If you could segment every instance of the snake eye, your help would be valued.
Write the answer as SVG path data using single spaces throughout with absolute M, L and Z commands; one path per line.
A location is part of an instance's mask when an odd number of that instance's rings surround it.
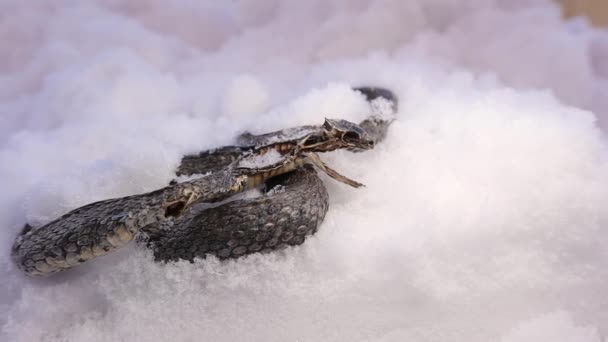
M 361 137 L 358 132 L 349 131 L 342 134 L 342 139 L 344 142 L 351 143 L 355 143 L 361 140 Z
M 359 141 L 360 141 L 361 137 L 357 132 L 351 131 L 346 131 L 342 136 L 342 140 L 348 143 L 355 143 Z

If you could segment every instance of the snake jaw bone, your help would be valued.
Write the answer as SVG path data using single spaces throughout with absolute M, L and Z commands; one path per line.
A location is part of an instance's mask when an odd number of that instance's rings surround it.
M 325 164 L 316 153 L 303 153 L 311 163 L 324 172 L 333 179 L 351 186 L 355 188 L 364 187 L 365 185 L 342 175 Z

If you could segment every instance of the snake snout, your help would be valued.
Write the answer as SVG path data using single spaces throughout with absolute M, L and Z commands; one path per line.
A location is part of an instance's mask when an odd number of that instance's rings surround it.
M 374 139 L 370 138 L 362 138 L 360 144 L 359 142 L 359 146 L 362 150 L 366 150 L 373 149 L 375 145 L 375 143 Z
M 357 153 L 372 149 L 374 149 L 376 143 L 374 139 L 369 139 L 364 141 L 363 141 L 353 146 L 350 146 L 346 148 L 348 151 Z

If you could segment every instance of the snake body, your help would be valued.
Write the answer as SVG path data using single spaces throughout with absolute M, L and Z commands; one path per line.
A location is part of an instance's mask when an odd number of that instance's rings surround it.
M 250 253 L 271 251 L 291 245 L 303 244 L 306 236 L 314 233 L 322 221 L 328 208 L 328 194 L 321 180 L 309 164 L 297 170 L 271 179 L 265 185 L 272 190 L 252 199 L 240 199 L 214 207 L 204 209 L 205 214 L 201 216 L 195 207 L 181 220 L 180 224 L 168 229 L 157 228 L 156 226 L 148 227 L 144 230 L 148 235 L 148 245 L 153 249 L 155 260 L 170 261 L 182 259 L 191 260 L 197 257 L 203 258 L 207 255 L 214 255 L 221 259 L 241 256 Z
M 306 163 L 311 162 L 334 178 L 353 186 L 362 185 L 340 175 L 320 161 L 314 151 L 322 152 L 345 148 L 357 151 L 370 148 L 373 143 L 383 139 L 392 119 L 382 115 L 373 115 L 358 126 L 347 122 L 329 122 L 336 125 L 352 125 L 359 140 L 365 140 L 365 144 L 344 142 L 349 138 L 345 133 L 338 139 L 333 136 L 328 138 L 328 128 L 323 126 L 306 126 L 260 135 L 243 134 L 239 139 L 237 146 L 229 146 L 184 157 L 177 171 L 177 175 L 201 175 L 185 182 L 173 183 L 166 187 L 149 193 L 95 202 L 76 209 L 43 226 L 35 228 L 27 226 L 16 239 L 12 249 L 12 257 L 17 266 L 28 275 L 45 276 L 73 267 L 122 247 L 137 237 L 152 249 L 156 260 L 167 261 L 182 259 L 191 260 L 209 255 L 225 258 L 237 257 L 247 254 L 274 250 L 303 243 L 307 236 L 316 232 L 328 208 L 328 195 L 323 183 L 311 165 Z M 385 88 L 356 88 L 375 106 L 390 106 L 392 111 L 396 111 L 397 101 L 394 95 Z M 270 190 L 255 198 L 234 199 L 232 196 L 261 185 Z M 277 162 L 259 167 L 248 164 L 248 159 L 266 156 L 278 152 Z

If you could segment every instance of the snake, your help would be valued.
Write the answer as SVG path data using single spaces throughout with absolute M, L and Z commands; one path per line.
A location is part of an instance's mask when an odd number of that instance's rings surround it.
M 165 262 L 181 260 L 192 261 L 212 255 L 220 259 L 237 258 L 248 254 L 274 251 L 301 244 L 319 229 L 329 207 L 328 192 L 316 170 L 320 170 L 335 180 L 356 188 L 364 185 L 337 172 L 324 163 L 318 154 L 343 149 L 355 152 L 370 150 L 384 138 L 397 110 L 397 98 L 389 89 L 378 87 L 359 87 L 352 90 L 362 94 L 371 106 L 371 115 L 358 124 L 340 119 L 325 119 L 322 125 L 306 125 L 258 135 L 246 133 L 239 135 L 236 144 L 184 156 L 176 172 L 178 179 L 170 182 L 168 186 L 146 193 L 94 202 L 75 209 L 44 225 L 34 228 L 27 223 L 16 238 L 11 250 L 11 257 L 18 268 L 29 276 L 48 276 L 74 267 L 123 247 L 134 240 L 144 244 L 151 249 L 156 261 Z M 257 197 L 246 196 L 253 189 L 259 190 Z

